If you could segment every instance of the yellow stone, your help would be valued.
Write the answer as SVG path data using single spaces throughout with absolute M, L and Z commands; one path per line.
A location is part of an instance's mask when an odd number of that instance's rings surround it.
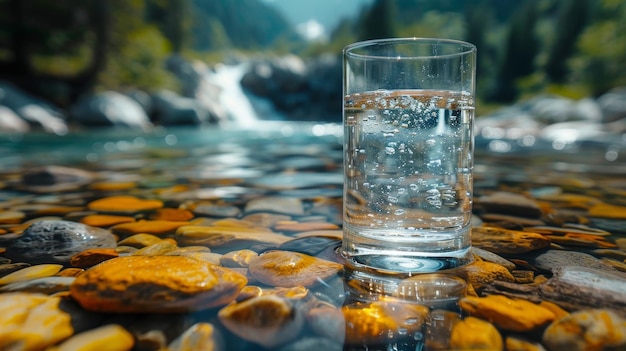
M 87 225 L 97 227 L 104 227 L 104 228 L 112 226 L 123 223 L 135 222 L 135 218 L 130 216 L 110 215 L 95 214 L 93 215 L 88 215 L 82 218 L 80 222 Z
M 300 310 L 295 308 L 293 304 L 285 298 L 274 294 L 269 294 L 251 298 L 238 303 L 231 304 L 221 309 L 218 313 L 218 317 L 222 324 L 232 332 L 242 338 L 261 345 L 269 349 L 274 349 L 279 345 L 283 344 L 297 337 L 304 324 L 305 319 L 303 314 Z
M 84 268 L 88 268 L 102 262 L 119 256 L 119 253 L 115 249 L 111 248 L 95 248 L 93 249 L 88 249 L 74 255 L 70 259 L 70 263 L 73 267 Z
M 123 236 L 127 236 L 142 233 L 152 234 L 158 236 L 163 236 L 174 233 L 178 228 L 191 224 L 188 222 L 156 220 L 143 220 L 138 222 L 122 223 L 114 226 L 110 229 L 114 233 Z
M 118 196 L 112 196 L 92 201 L 88 204 L 88 208 L 93 211 L 118 213 L 119 212 L 135 212 L 151 210 L 155 210 L 163 207 L 163 202 L 159 200 L 141 199 L 134 196 L 122 195 Z
M 203 322 L 200 322 L 192 326 L 171 343 L 167 346 L 169 351 L 196 351 L 200 350 L 205 351 L 217 351 L 224 350 L 218 332 L 212 324 Z
M 94 183 L 90 185 L 90 189 L 100 191 L 113 191 L 128 190 L 133 189 L 137 186 L 136 182 L 128 181 L 122 182 L 105 181 L 101 182 Z
M 588 213 L 589 217 L 595 217 L 615 219 L 626 219 L 626 206 L 621 206 L 603 203 L 598 203 L 589 208 Z
M 515 277 L 503 266 L 493 263 L 485 261 L 475 261 L 470 264 L 465 266 L 460 269 L 459 274 L 463 276 L 472 286 L 475 290 L 479 290 L 497 280 L 509 282 L 515 282 Z
M 511 336 L 507 336 L 505 342 L 506 350 L 513 351 L 546 351 L 541 344 L 532 342 L 515 337 Z
M 27 267 L 11 273 L 1 278 L 0 279 L 0 285 L 5 285 L 11 283 L 39 278 L 47 277 L 52 276 L 58 273 L 63 267 L 62 265 L 58 264 L 42 264 L 29 267 Z
M 429 311 L 427 307 L 423 305 L 404 303 L 397 301 L 391 301 L 384 299 L 370 303 L 357 303 L 345 306 L 342 309 L 345 320 L 345 340 L 346 344 L 355 345 L 385 343 L 392 341 L 399 336 L 400 333 L 407 333 L 410 335 L 421 329 Z
M 285 222 L 279 222 L 275 225 L 274 229 L 277 231 L 298 232 L 302 232 L 318 230 L 335 230 L 340 228 L 335 224 L 323 222 L 303 222 L 287 221 Z
M 504 330 L 523 332 L 531 331 L 547 324 L 555 320 L 555 315 L 551 310 L 525 300 L 513 299 L 500 295 L 491 295 L 484 297 L 473 297 L 469 296 L 462 298 L 459 302 L 460 307 L 466 312 L 474 316 L 490 321 L 500 328 Z
M 133 256 L 147 256 L 164 255 L 168 253 L 178 249 L 176 241 L 170 238 L 166 238 L 168 239 L 163 239 L 156 243 L 145 247 L 138 250 L 132 253 Z
M 71 296 L 87 310 L 114 313 L 173 313 L 197 310 L 224 305 L 234 300 L 240 291 L 247 283 L 245 276 L 223 267 L 182 256 L 125 256 L 109 260 L 89 269 L 75 279 L 70 288 Z
M 501 351 L 503 350 L 503 344 L 502 337 L 494 325 L 486 321 L 471 316 L 455 324 L 451 333 L 450 342 L 450 349 L 455 350 L 478 350 Z
M 550 246 L 550 240 L 540 234 L 536 233 L 491 227 L 474 227 L 471 234 L 472 245 L 497 254 L 518 254 L 533 251 Z
M 275 233 L 263 228 L 257 228 L 230 226 L 181 226 L 176 232 L 177 241 L 182 245 L 202 245 L 212 248 L 216 247 L 231 246 L 244 243 L 248 246 L 255 242 L 259 243 L 280 244 L 292 239 L 291 237 Z
M 107 350 L 124 351 L 131 350 L 134 345 L 134 338 L 132 334 L 118 324 L 110 324 L 77 334 L 66 340 L 56 347 L 52 348 L 46 351 L 98 351 Z
M 244 268 L 248 267 L 252 259 L 258 257 L 258 253 L 254 251 L 247 249 L 232 251 L 225 254 L 221 257 L 220 262 L 221 265 L 227 267 L 233 267 Z
M 129 246 L 137 248 L 141 248 L 155 244 L 159 242 L 164 239 L 152 234 L 143 233 L 132 235 L 118 242 L 118 245 L 125 246 Z
M 190 211 L 185 209 L 167 208 L 162 208 L 155 211 L 155 212 L 151 217 L 152 220 L 178 221 L 184 222 L 188 221 L 194 218 L 194 214 Z
M 61 297 L 52 297 L 41 294 L 31 293 L 5 293 L 0 295 L 0 343 L 0 350 L 39 351 L 56 344 L 72 335 L 74 331 L 71 322 L 71 316 L 58 308 Z
M 290 251 L 284 251 L 276 250 L 267 252 L 255 258 L 251 261 L 248 269 L 250 275 L 259 281 L 265 284 L 279 287 L 312 286 L 337 274 L 343 269 L 343 265 L 304 254 Z

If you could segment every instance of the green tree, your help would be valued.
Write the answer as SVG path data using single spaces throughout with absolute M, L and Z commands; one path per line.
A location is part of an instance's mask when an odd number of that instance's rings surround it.
M 500 102 L 509 102 L 515 100 L 519 93 L 516 85 L 518 80 L 523 77 L 532 74 L 535 69 L 534 61 L 540 49 L 538 39 L 536 38 L 533 30 L 538 20 L 538 15 L 536 9 L 536 0 L 527 0 L 521 7 L 511 20 L 507 37 L 504 44 L 504 52 L 499 66 L 498 73 L 489 96 L 489 99 Z
M 573 75 L 572 80 L 580 82 L 589 88 L 592 95 L 599 95 L 614 87 L 626 85 L 626 37 L 626 3 L 620 0 L 603 0 L 598 4 L 599 8 L 592 24 L 585 29 L 577 43 L 579 51 L 569 63 Z
M 384 38 L 389 38 L 395 36 L 396 32 L 395 24 L 396 8 L 394 0 L 375 0 L 375 1 L 368 11 L 366 11 L 360 25 L 360 31 L 359 36 L 360 40 L 364 40 Z
M 549 46 L 548 57 L 545 67 L 545 74 L 551 82 L 558 83 L 563 83 L 565 80 L 569 71 L 566 63 L 573 53 L 578 37 L 588 23 L 590 8 L 589 0 L 567 0 L 558 3 L 560 7 L 558 16 L 555 22 L 555 28 L 556 36 L 553 43 Z

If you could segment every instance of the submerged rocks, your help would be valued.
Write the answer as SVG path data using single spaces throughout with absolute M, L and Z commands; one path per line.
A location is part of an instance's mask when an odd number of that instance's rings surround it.
M 90 269 L 78 276 L 71 287 L 71 295 L 85 308 L 92 311 L 123 313 L 167 313 L 200 310 L 225 304 L 231 301 L 247 283 L 247 279 L 240 274 L 225 268 L 182 256 L 130 256 L 112 259 Z
M 34 223 L 26 229 L 22 235 L 15 240 L 8 247 L 5 255 L 13 260 L 37 263 L 54 263 L 67 264 L 74 255 L 91 248 L 115 248 L 117 239 L 108 231 L 100 228 L 90 227 L 83 224 L 70 221 L 44 220 Z

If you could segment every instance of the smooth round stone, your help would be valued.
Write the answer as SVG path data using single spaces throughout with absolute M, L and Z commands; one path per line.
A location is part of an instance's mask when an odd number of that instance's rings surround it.
M 87 225 L 97 227 L 110 227 L 118 224 L 125 223 L 134 222 L 135 218 L 131 216 L 110 215 L 96 214 L 91 214 L 81 218 L 80 222 Z
M 255 297 L 238 303 L 228 305 L 220 310 L 218 314 L 219 319 L 228 330 L 244 339 L 271 349 L 284 344 L 296 338 L 300 332 L 305 322 L 304 315 L 289 299 L 273 294 Z
M 13 272 L 17 271 L 30 266 L 30 264 L 25 262 L 21 262 L 17 263 L 12 263 L 0 264 L 0 277 L 2 277 Z
M 273 196 L 271 197 L 263 197 L 250 200 L 246 205 L 244 211 L 247 214 L 258 212 L 266 212 L 289 215 L 294 215 L 299 216 L 304 215 L 304 209 L 301 200 L 296 198 Z
M 216 251 L 225 252 L 241 249 L 247 249 L 256 244 L 268 244 L 275 245 L 283 243 L 291 239 L 290 237 L 280 234 L 275 233 L 263 228 L 238 227 L 234 226 L 181 226 L 176 232 L 176 239 L 180 245 L 199 245 L 206 246 Z
M 75 278 L 73 277 L 68 277 L 52 276 L 50 277 L 38 278 L 30 280 L 14 282 L 3 286 L 0 290 L 0 292 L 21 292 L 40 293 L 49 295 L 60 292 L 68 291 L 71 284 Z
M 143 233 L 132 235 L 118 242 L 118 246 L 129 246 L 137 248 L 141 248 L 149 246 L 155 244 L 159 242 L 163 239 L 155 235 Z
M 89 210 L 108 213 L 134 213 L 144 211 L 155 210 L 163 207 L 163 203 L 161 200 L 147 199 L 142 199 L 134 196 L 122 195 L 117 196 L 112 196 L 92 201 L 88 205 Z
M 316 256 L 320 253 L 325 250 L 329 247 L 333 247 L 337 246 L 341 244 L 341 240 L 333 239 L 335 238 L 308 236 L 310 237 L 305 237 L 293 239 L 282 244 L 278 246 L 278 250 L 298 252 L 306 254 L 312 256 Z
M 26 214 L 22 211 L 13 211 L 9 210 L 7 211 L 1 211 L 0 214 L 0 224 L 18 224 L 22 222 L 22 221 L 26 216 Z
M 234 206 L 226 205 L 220 205 L 208 204 L 200 203 L 193 209 L 193 213 L 199 216 L 218 217 L 238 217 L 242 211 L 238 207 Z
M 497 254 L 515 254 L 526 253 L 548 247 L 551 242 L 544 236 L 536 233 L 491 227 L 477 227 L 472 229 L 472 236 L 471 234 L 472 245 Z
M 84 351 L 107 350 L 126 351 L 131 350 L 135 343 L 133 335 L 121 326 L 114 324 L 109 324 L 94 329 L 77 334 L 64 341 L 53 350 L 56 351 Z
M 222 337 L 219 332 L 212 324 L 202 322 L 193 325 L 168 345 L 168 351 L 192 351 L 196 350 L 217 351 L 224 350 Z
M 116 248 L 116 241 L 115 236 L 106 230 L 74 222 L 57 220 L 42 220 L 34 223 L 25 230 L 23 234 L 8 247 L 5 256 L 10 258 L 14 261 L 24 261 L 32 263 L 56 263 L 67 264 L 73 255 L 92 248 Z
M 143 220 L 138 222 L 123 223 L 116 225 L 111 228 L 112 232 L 121 236 L 128 236 L 136 234 L 145 233 L 152 234 L 158 236 L 164 236 L 170 234 L 174 234 L 177 229 L 186 225 L 190 225 L 190 222 L 158 220 Z
M 469 296 L 462 298 L 459 302 L 460 307 L 466 312 L 473 316 L 488 320 L 501 329 L 516 332 L 526 332 L 534 330 L 548 324 L 556 318 L 555 314 L 551 311 L 541 306 L 525 300 L 517 299 L 513 299 L 500 295 L 489 295 L 485 297 L 479 297 Z
M 0 342 L 0 350 L 43 350 L 60 342 L 72 335 L 74 331 L 70 315 L 59 308 L 61 297 L 52 297 L 42 294 L 17 292 L 0 294 Z
M 450 349 L 455 350 L 480 350 L 503 351 L 503 344 L 502 337 L 496 327 L 492 324 L 481 319 L 470 316 L 455 324 L 452 330 L 450 338 Z
M 605 270 L 614 271 L 614 268 L 604 263 L 596 257 L 582 252 L 562 250 L 549 250 L 537 256 L 530 262 L 538 268 L 548 271 L 552 271 L 560 267 L 569 266 L 574 266 Z
M 340 228 L 336 224 L 321 222 L 299 222 L 291 221 L 289 222 L 280 222 L 275 225 L 274 230 L 283 232 L 304 232 L 318 230 L 336 230 Z
M 51 276 L 59 272 L 64 266 L 57 264 L 42 264 L 40 265 L 30 266 L 11 273 L 0 278 L 0 285 L 4 285 L 12 283 L 17 282 L 33 279 Z
M 97 248 L 95 249 L 89 249 L 81 252 L 71 257 L 70 261 L 70 265 L 74 267 L 83 268 L 88 268 L 107 260 L 114 258 L 119 256 L 119 254 L 115 249 L 111 248 Z
M 220 264 L 225 267 L 242 268 L 247 268 L 252 260 L 259 256 L 256 252 L 246 249 L 241 250 L 233 251 L 224 254 L 220 259 Z
M 471 247 L 472 253 L 484 260 L 490 262 L 498 264 L 505 267 L 510 271 L 514 270 L 517 266 L 515 264 L 492 252 L 476 247 Z
M 426 306 L 381 298 L 380 300 L 369 303 L 355 303 L 342 307 L 342 311 L 345 319 L 345 343 L 349 345 L 378 344 L 389 344 L 398 341 L 403 338 L 409 338 L 413 340 L 414 334 L 420 332 L 428 315 L 429 310 Z
M 543 343 L 551 350 L 585 351 L 590 350 L 622 350 L 626 349 L 626 319 L 625 319 L 609 309 L 590 309 L 573 312 L 569 315 L 564 317 L 553 323 L 546 329 L 543 335 Z
M 492 213 L 499 213 L 534 218 L 539 218 L 542 214 L 541 209 L 535 200 L 520 194 L 507 192 L 498 192 L 485 196 L 479 197 L 476 202 L 477 207 L 481 207 Z
M 295 252 L 275 250 L 277 251 L 269 251 L 255 258 L 251 261 L 248 269 L 250 275 L 258 281 L 271 286 L 284 287 L 289 287 L 302 286 L 309 287 L 317 284 L 339 274 L 343 268 L 343 265 L 304 254 Z
M 183 222 L 188 221 L 194 218 L 194 214 L 190 211 L 185 209 L 171 208 L 162 208 L 156 210 L 152 215 L 151 213 L 150 219 L 154 220 L 175 221 L 179 221 Z
M 54 165 L 37 168 L 27 170 L 22 176 L 21 182 L 24 187 L 32 192 L 41 193 L 46 193 L 67 192 L 79 189 L 93 180 L 93 174 L 82 169 L 57 166 Z
M 114 313 L 167 313 L 199 310 L 223 305 L 233 301 L 240 291 L 247 283 L 245 276 L 223 267 L 182 256 L 130 256 L 111 259 L 91 268 L 76 278 L 71 287 L 71 294 L 86 310 Z

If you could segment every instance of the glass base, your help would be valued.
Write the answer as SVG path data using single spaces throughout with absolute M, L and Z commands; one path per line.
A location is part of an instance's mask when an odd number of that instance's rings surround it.
M 409 277 L 416 274 L 441 272 L 455 269 L 466 265 L 473 262 L 473 256 L 469 248 L 459 254 L 444 256 L 426 256 L 402 255 L 378 254 L 371 253 L 352 256 L 343 251 L 342 254 L 346 260 L 346 265 L 351 269 L 357 271 L 365 271 L 377 275 L 386 275 L 398 277 Z

